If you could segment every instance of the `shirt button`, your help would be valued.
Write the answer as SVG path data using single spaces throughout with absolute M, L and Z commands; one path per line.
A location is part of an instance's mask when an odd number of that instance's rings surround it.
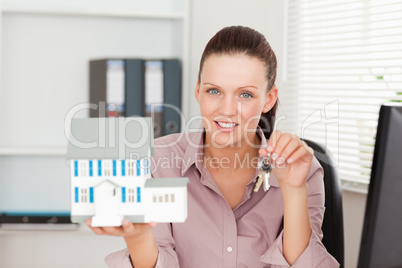
M 227 249 L 227 252 L 230 252 L 228 253 L 232 252 L 233 248 L 232 250 L 232 247 L 229 246 Z

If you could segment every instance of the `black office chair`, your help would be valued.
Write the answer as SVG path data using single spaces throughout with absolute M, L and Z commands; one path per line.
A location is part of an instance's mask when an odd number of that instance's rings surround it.
M 343 219 L 342 196 L 339 178 L 333 162 L 332 157 L 329 152 L 322 146 L 309 140 L 304 139 L 308 146 L 314 150 L 314 154 L 323 168 L 324 172 L 325 202 L 325 206 L 326 208 L 322 225 L 323 237 L 322 241 L 327 250 L 340 264 L 340 268 L 344 268 L 344 238 Z

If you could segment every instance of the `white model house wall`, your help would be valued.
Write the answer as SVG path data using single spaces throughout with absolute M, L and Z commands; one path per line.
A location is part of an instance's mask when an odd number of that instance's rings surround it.
M 72 215 L 81 216 L 89 216 L 95 214 L 95 188 L 104 181 L 108 180 L 119 186 L 121 193 L 121 213 L 125 215 L 135 215 L 144 213 L 143 196 L 143 189 L 145 180 L 151 177 L 150 172 L 150 158 L 144 158 L 140 160 L 113 160 L 109 159 L 101 160 L 89 160 L 85 159 L 75 160 L 71 160 L 70 164 L 71 172 L 71 185 L 72 189 L 71 194 L 71 208 Z
M 146 207 L 145 216 L 145 222 L 184 222 L 187 217 L 187 187 L 151 187 L 149 188 L 145 188 L 145 203 Z

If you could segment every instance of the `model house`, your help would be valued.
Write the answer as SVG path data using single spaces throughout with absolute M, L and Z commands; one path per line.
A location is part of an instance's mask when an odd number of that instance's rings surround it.
M 134 117 L 130 118 L 104 118 L 72 119 L 71 124 L 67 156 L 70 163 L 71 175 L 71 221 L 79 223 L 84 222 L 87 218 L 92 218 L 92 226 L 120 226 L 124 217 L 133 222 L 184 222 L 187 217 L 187 178 L 151 178 L 151 157 L 153 153 L 153 128 L 151 118 Z

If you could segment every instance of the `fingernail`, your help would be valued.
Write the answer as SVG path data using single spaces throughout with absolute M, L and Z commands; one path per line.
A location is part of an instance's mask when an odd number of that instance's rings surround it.
M 293 160 L 294 159 L 290 158 L 288 159 L 287 160 L 288 165 L 289 164 L 293 162 Z
M 274 153 L 272 155 L 272 159 L 275 160 L 276 160 L 278 156 L 276 155 L 278 154 Z
M 285 159 L 282 157 L 281 157 L 277 159 L 276 162 L 278 164 L 280 164 L 285 163 Z
M 266 150 L 269 152 L 272 152 L 273 151 L 273 147 L 272 146 L 268 146 Z

